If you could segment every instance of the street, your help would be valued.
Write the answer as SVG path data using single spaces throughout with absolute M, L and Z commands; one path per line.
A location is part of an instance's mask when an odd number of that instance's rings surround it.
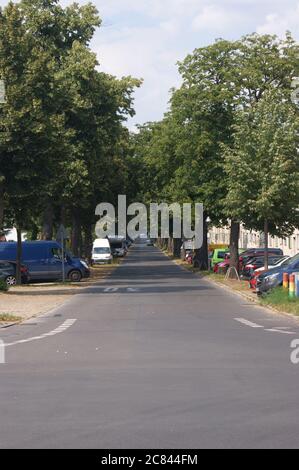
M 291 363 L 291 341 L 299 337 L 299 322 L 291 317 L 276 314 L 255 305 L 177 266 L 156 248 L 137 244 L 109 278 L 73 297 L 57 310 L 18 326 L 0 329 L 0 338 L 5 342 L 6 364 L 0 364 L 0 448 L 96 448 L 100 449 L 157 448 L 272 448 L 299 447 L 299 366 Z

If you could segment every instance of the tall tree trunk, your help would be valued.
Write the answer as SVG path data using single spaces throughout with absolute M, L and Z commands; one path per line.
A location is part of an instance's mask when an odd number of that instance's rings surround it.
M 265 243 L 264 248 L 265 246 L 264 260 L 264 264 L 265 270 L 268 270 L 269 262 L 269 252 L 268 247 L 269 235 L 269 231 L 268 220 L 265 220 L 264 223 L 264 233 Z
M 89 264 L 91 264 L 92 254 L 93 239 L 92 234 L 92 226 L 90 225 L 86 225 L 84 228 L 84 257 L 88 260 Z
M 79 252 L 81 241 L 81 229 L 80 218 L 78 212 L 75 210 L 73 210 L 72 217 L 72 251 L 74 255 L 78 257 L 79 256 Z
M 42 229 L 42 240 L 52 240 L 53 238 L 53 226 L 54 214 L 53 207 L 51 203 L 49 203 L 46 208 L 43 214 Z
M 167 251 L 172 254 L 173 254 L 173 239 L 171 238 L 168 239 L 167 247 Z
M 66 211 L 67 213 L 65 205 L 62 205 L 60 209 L 60 216 L 61 224 L 65 226 L 66 226 L 66 220 L 67 218 Z
M 181 254 L 181 247 L 182 243 L 181 239 L 177 238 L 173 239 L 173 256 L 176 258 L 180 258 Z
M 206 220 L 207 218 L 207 214 L 204 214 L 203 231 L 203 244 L 201 248 L 195 250 L 195 255 L 193 261 L 193 266 L 200 269 L 201 271 L 205 271 L 209 269 L 208 250 L 208 224 Z
M 237 272 L 239 272 L 239 245 L 240 227 L 240 223 L 233 220 L 231 221 L 230 238 L 230 267 L 232 267 L 236 268 Z
M 3 227 L 4 221 L 4 183 L 2 182 L 0 182 L 0 232 L 3 230 L 4 226 Z
M 17 285 L 20 285 L 21 283 L 21 273 L 22 253 L 22 231 L 20 227 L 18 226 L 16 230 L 17 230 L 17 248 L 16 267 L 16 279 Z

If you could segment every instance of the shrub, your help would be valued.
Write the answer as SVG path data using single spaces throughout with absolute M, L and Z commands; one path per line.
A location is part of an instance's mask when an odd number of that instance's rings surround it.
M 5 280 L 1 279 L 0 280 L 0 293 L 1 291 L 3 292 L 7 292 L 9 288 Z

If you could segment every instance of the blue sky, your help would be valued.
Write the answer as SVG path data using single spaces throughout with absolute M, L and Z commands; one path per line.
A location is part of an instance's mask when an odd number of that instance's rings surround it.
M 104 24 L 97 32 L 91 46 L 97 54 L 102 70 L 118 77 L 129 75 L 145 79 L 142 88 L 136 92 L 135 105 L 136 115 L 128 124 L 131 129 L 135 124 L 161 119 L 167 108 L 170 87 L 179 86 L 180 80 L 177 70 L 176 62 L 182 59 L 195 48 L 209 44 L 216 38 L 235 39 L 245 34 L 256 31 L 260 33 L 275 33 L 283 37 L 286 30 L 290 30 L 297 39 L 299 39 L 299 0 L 218 0 L 210 1 L 202 0 L 93 0 L 99 11 Z M 68 0 L 60 0 L 65 5 L 73 2 Z M 0 0 L 0 5 L 5 5 L 8 1 Z M 76 0 L 80 5 L 87 1 Z

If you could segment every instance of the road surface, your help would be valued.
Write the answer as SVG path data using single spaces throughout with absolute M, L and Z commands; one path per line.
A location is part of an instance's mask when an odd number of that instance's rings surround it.
M 299 337 L 299 323 L 290 317 L 275 315 L 184 270 L 173 263 L 155 248 L 136 245 L 120 267 L 106 280 L 74 297 L 56 311 L 22 325 L 0 330 L 0 337 L 6 344 L 6 364 L 0 364 L 0 448 L 96 448 L 100 449 L 153 448 L 270 448 L 299 447 L 299 365 L 291 364 L 291 341 Z

